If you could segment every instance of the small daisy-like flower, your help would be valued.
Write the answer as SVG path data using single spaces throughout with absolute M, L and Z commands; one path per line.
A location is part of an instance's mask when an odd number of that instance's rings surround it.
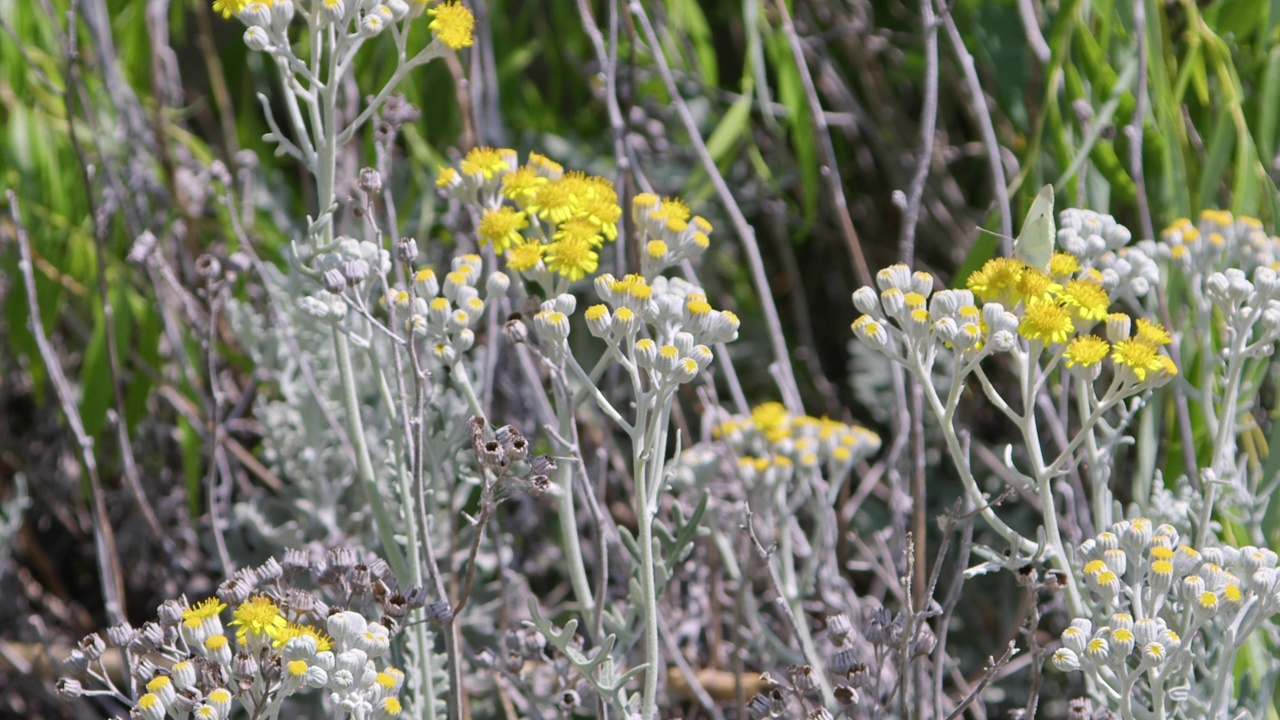
M 530 165 L 525 165 L 503 177 L 502 186 L 502 194 L 522 208 L 528 207 L 533 201 L 539 187 L 547 183 L 547 178 L 539 175 L 534 167 Z
M 592 248 L 599 248 L 603 243 L 599 224 L 582 217 L 575 217 L 560 225 L 552 238 L 557 242 L 569 240 L 575 243 L 584 244 Z
M 561 223 L 573 217 L 579 209 L 579 198 L 577 194 L 579 183 L 575 173 L 571 172 L 560 179 L 551 181 L 538 187 L 534 195 L 534 201 L 528 208 L 529 212 L 534 213 L 540 218 L 549 220 L 556 223 Z
M 525 272 L 535 267 L 541 260 L 544 249 L 543 245 L 536 241 L 524 241 L 516 244 L 509 249 L 506 254 L 508 267 L 516 271 Z
M 288 623 L 285 627 L 278 631 L 274 638 L 273 646 L 278 649 L 283 647 L 290 640 L 296 637 L 312 637 L 316 642 L 316 652 L 323 652 L 332 650 L 332 640 L 328 635 L 312 627 L 295 623 Z
M 666 220 L 673 219 L 679 220 L 687 223 L 692 215 L 690 208 L 680 198 L 663 198 L 653 216 L 653 217 Z
M 1137 338 L 1155 346 L 1161 346 L 1171 344 L 1172 338 L 1168 330 L 1158 323 L 1153 323 L 1144 318 L 1138 318 L 1135 323 L 1136 334 Z
M 1160 370 L 1165 367 L 1160 360 L 1155 346 L 1141 340 L 1130 339 L 1119 342 L 1113 345 L 1112 359 L 1116 364 L 1130 368 L 1139 381 L 1145 381 L 1149 372 Z
M 1008 294 L 1012 293 L 1025 269 L 1023 264 L 1011 258 L 995 258 L 990 260 L 979 270 L 970 275 L 967 281 L 967 288 L 984 300 L 992 300 Z
M 1103 321 L 1107 319 L 1110 299 L 1107 293 L 1100 284 L 1087 280 L 1070 280 L 1062 292 L 1062 302 L 1080 318 L 1092 321 Z
M 468 175 L 481 174 L 485 180 L 492 179 L 495 175 L 510 170 L 504 155 L 510 152 L 489 147 L 477 147 L 470 150 L 459 165 L 463 172 Z M 447 6 L 441 5 L 435 10 L 440 10 Z
M 214 0 L 212 7 L 213 11 L 220 13 L 224 19 L 228 19 L 234 15 L 238 15 L 242 11 L 250 4 L 250 0 Z
M 1056 252 L 1050 260 L 1050 265 L 1049 276 L 1057 278 L 1071 276 L 1081 270 L 1078 260 L 1075 256 L 1064 252 Z
M 563 167 L 559 164 L 549 159 L 548 157 L 535 152 L 530 152 L 529 157 L 528 164 L 536 170 L 539 174 L 551 179 L 558 179 L 563 173 Z
M 588 192 L 582 197 L 579 213 L 581 217 L 597 225 L 606 238 L 611 241 L 617 238 L 617 226 L 622 213 L 615 190 L 611 182 L 604 178 L 593 176 L 588 179 Z
M 217 598 L 212 597 L 186 608 L 182 614 L 184 625 L 191 629 L 198 629 L 208 619 L 217 617 L 227 606 Z
M 569 235 L 558 240 L 547 247 L 545 259 L 548 268 L 571 281 L 581 280 L 587 273 L 594 273 L 598 267 L 598 256 L 589 241 L 575 235 Z
M 751 421 L 758 431 L 771 443 L 778 442 L 792 436 L 791 417 L 781 402 L 767 402 L 753 408 L 751 412 Z
M 528 227 L 529 223 L 523 212 L 504 205 L 495 209 L 485 210 L 478 225 L 477 232 L 481 239 L 481 244 L 489 243 L 493 245 L 495 252 L 504 253 L 509 247 L 520 242 L 522 238 L 520 231 Z
M 1075 329 L 1069 312 L 1055 302 L 1048 300 L 1031 300 L 1026 307 L 1018 329 L 1019 333 L 1028 339 L 1041 341 L 1050 344 L 1064 343 Z
M 237 632 L 237 639 L 244 644 L 247 635 L 259 636 L 267 636 L 274 639 L 276 635 L 287 627 L 288 623 L 281 614 L 279 607 L 266 596 L 258 595 L 243 603 L 234 612 L 234 620 L 229 624 L 233 626 L 239 625 Z
M 453 167 L 439 167 L 439 173 L 435 182 L 437 188 L 445 189 L 453 186 L 460 180 L 457 172 Z
M 1046 300 L 1051 299 L 1062 291 L 1062 286 L 1053 282 L 1051 278 L 1043 273 L 1032 268 L 1026 268 L 1019 277 L 1014 290 L 1016 296 L 1024 301 L 1029 303 L 1036 300 Z
M 1110 347 L 1106 341 L 1094 335 L 1073 338 L 1064 355 L 1067 361 L 1067 367 L 1091 367 L 1102 361 L 1108 354 Z
M 455 50 L 471 46 L 473 42 L 474 17 L 469 9 L 457 2 L 450 0 L 426 11 L 433 18 L 428 26 L 445 45 Z

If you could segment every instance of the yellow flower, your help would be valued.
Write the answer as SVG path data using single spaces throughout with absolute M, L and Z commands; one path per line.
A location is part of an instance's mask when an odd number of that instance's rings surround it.
M 549 220 L 556 223 L 561 223 L 573 217 L 579 210 L 581 202 L 580 194 L 585 188 L 585 178 L 580 172 L 569 172 L 562 177 L 540 186 L 535 193 L 534 201 L 528 208 L 529 212 L 534 213 L 540 218 Z
M 600 234 L 600 228 L 598 224 L 581 217 L 575 217 L 560 225 L 552 238 L 557 242 L 569 240 L 576 244 L 584 244 L 592 248 L 599 248 L 603 243 L 603 239 Z
M 587 239 L 576 233 L 567 234 L 548 246 L 546 250 L 546 264 L 549 269 L 572 281 L 580 280 L 588 273 L 594 273 L 598 267 L 598 256 Z
M 502 190 L 503 195 L 523 208 L 531 204 L 539 187 L 547 183 L 547 179 L 537 174 L 537 170 L 529 165 L 525 165 L 503 177 Z
M 1161 346 L 1170 344 L 1172 340 L 1170 333 L 1160 323 L 1153 323 L 1144 318 L 1137 318 L 1135 325 L 1137 338 L 1155 346 Z
M 233 612 L 234 618 L 230 625 L 239 625 L 237 632 L 237 639 L 243 644 L 248 634 L 259 636 L 265 635 L 274 639 L 288 624 L 284 617 L 280 614 L 280 608 L 266 596 L 258 595 L 243 603 Z
M 1050 260 L 1050 266 L 1049 275 L 1053 277 L 1066 277 L 1074 274 L 1080 271 L 1081 267 L 1076 257 L 1068 253 L 1062 252 L 1056 252 Z
M 289 623 L 273 636 L 273 647 L 280 649 L 290 640 L 296 637 L 310 637 L 316 640 L 317 652 L 324 652 L 332 649 L 332 640 L 328 635 L 312 627 L 295 623 Z
M 1052 281 L 1050 277 L 1039 271 L 1032 268 L 1026 268 L 1020 276 L 1014 289 L 1016 296 L 1025 302 L 1037 299 L 1050 299 L 1062 291 L 1062 286 Z
M 981 269 L 971 274 L 967 280 L 967 288 L 984 300 L 992 300 L 1013 292 L 1025 268 L 1024 264 L 1010 258 L 994 258 L 986 263 Z
M 1095 335 L 1089 335 L 1072 339 L 1064 356 L 1067 360 L 1067 368 L 1079 366 L 1084 367 L 1090 367 L 1097 364 L 1107 356 L 1110 346 L 1106 341 Z
M 486 147 L 477 147 L 470 150 L 460 164 L 462 170 L 466 175 L 481 174 L 485 180 L 492 179 L 496 174 L 508 171 L 510 168 L 504 158 L 504 154 L 512 152 Z M 443 9 L 445 5 L 441 5 L 437 10 Z
M 234 15 L 238 15 L 242 11 L 249 5 L 251 0 L 214 0 L 212 7 L 213 11 L 221 13 L 224 19 L 228 19 Z
M 611 241 L 617 239 L 617 225 L 622 213 L 615 190 L 611 182 L 604 178 L 594 176 L 588 179 L 588 188 L 580 203 L 580 216 L 598 225 L 605 237 Z
M 508 267 L 516 271 L 525 272 L 535 267 L 542 258 L 543 246 L 537 241 L 525 241 L 516 244 L 508 250 L 506 254 Z
M 688 205 L 678 198 L 665 198 L 660 201 L 658 208 L 652 216 L 656 219 L 663 219 L 665 220 L 674 219 L 686 222 L 689 220 L 692 214 Z
M 778 442 L 791 436 L 791 419 L 783 404 L 778 402 L 767 402 L 753 408 L 751 412 L 751 419 L 753 424 L 764 436 L 770 442 Z
M 204 620 L 217 616 L 227 606 L 218 599 L 212 597 L 184 609 L 182 614 L 184 626 L 194 630 L 200 628 Z
M 447 46 L 455 50 L 471 46 L 473 42 L 474 17 L 468 8 L 451 0 L 428 10 L 427 14 L 433 18 L 428 27 L 435 32 L 438 38 Z
M 1031 340 L 1037 340 L 1050 344 L 1064 343 L 1075 329 L 1069 312 L 1054 301 L 1042 299 L 1033 299 L 1028 302 L 1018 329 L 1020 334 Z
M 1145 381 L 1148 372 L 1160 370 L 1165 368 L 1154 345 L 1139 339 L 1128 339 L 1115 344 L 1113 348 L 1112 358 L 1118 365 L 1129 366 L 1139 381 Z
M 445 188 L 449 187 L 458 181 L 458 173 L 453 167 L 439 167 L 439 173 L 435 183 L 438 188 Z
M 503 253 L 512 245 L 520 242 L 522 238 L 520 231 L 528 227 L 529 223 L 524 213 L 507 206 L 502 206 L 495 209 L 488 209 L 483 213 L 477 229 L 482 244 L 491 243 L 496 253 Z
M 563 167 L 559 164 L 549 159 L 548 157 L 535 152 L 530 152 L 529 157 L 528 164 L 534 168 L 540 175 L 552 179 L 557 179 L 563 175 Z
M 1098 321 L 1104 321 L 1108 316 L 1108 308 L 1111 300 L 1101 285 L 1088 280 L 1072 280 L 1067 283 L 1062 295 L 1063 304 L 1074 310 L 1077 317 L 1087 320 Z

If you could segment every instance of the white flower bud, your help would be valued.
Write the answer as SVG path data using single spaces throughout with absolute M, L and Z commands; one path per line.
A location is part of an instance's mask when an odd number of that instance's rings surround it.
M 1055 668 L 1063 672 L 1072 672 L 1080 669 L 1079 657 L 1076 652 L 1071 649 L 1066 647 L 1062 647 L 1053 653 L 1051 660 Z
M 637 365 L 642 368 L 651 368 L 656 361 L 658 349 L 656 344 L 652 339 L 645 338 L 636 342 L 635 347 L 635 354 Z
M 535 331 L 543 341 L 553 346 L 564 342 L 569 337 L 570 327 L 567 315 L 561 312 L 549 310 L 545 310 L 536 314 L 534 318 Z
M 991 334 L 990 345 L 991 349 L 996 352 L 1010 352 L 1017 344 L 1016 336 L 1012 332 L 1002 330 Z
M 880 270 L 876 276 L 876 283 L 882 292 L 892 288 L 904 293 L 911 288 L 911 270 L 904 264 L 895 264 Z
M 261 27 L 257 26 L 252 26 L 244 33 L 243 40 L 250 51 L 268 51 L 274 49 L 265 30 Z
M 290 0 L 276 0 L 271 7 L 273 29 L 277 32 L 283 34 L 292 20 L 295 14 L 295 10 L 294 3 Z
M 342 611 L 329 616 L 326 623 L 329 635 L 338 643 L 340 647 L 351 643 L 359 635 L 365 632 L 368 626 L 367 620 L 359 613 L 352 611 Z M 360 664 L 364 663 L 362 658 Z
M 933 330 L 936 337 L 941 341 L 947 343 L 952 343 L 956 340 L 959 330 L 954 319 L 950 317 L 943 317 L 934 324 Z
M 552 309 L 567 316 L 572 315 L 576 308 L 577 301 L 574 295 L 565 293 L 558 296 L 550 301 Z
M 877 316 L 880 310 L 878 297 L 872 288 L 864 286 L 855 291 L 852 297 L 855 308 L 860 312 L 867 315 Z
M 905 297 L 903 292 L 897 288 L 892 287 L 881 292 L 881 303 L 887 316 L 896 319 L 901 317 L 905 310 Z
M 705 370 L 714 359 L 714 355 L 710 349 L 704 345 L 697 345 L 689 352 L 689 357 L 694 360 L 697 365 L 699 370 Z
M 585 315 L 588 325 L 589 332 L 595 337 L 603 338 L 608 336 L 612 328 L 612 324 L 613 318 L 607 306 L 603 304 L 598 304 L 587 309 Z
M 639 329 L 639 320 L 636 314 L 626 307 L 619 307 L 612 317 L 611 324 L 613 332 L 620 337 L 630 337 Z
M 270 24 L 272 17 L 271 8 L 267 3 L 261 2 L 250 2 L 237 16 L 247 27 L 264 27 Z
M 501 272 L 495 271 L 487 277 L 485 287 L 485 292 L 487 297 L 492 297 L 505 295 L 510 286 L 511 282 L 509 276 Z
M 390 11 L 394 20 L 398 21 L 403 19 L 409 15 L 411 9 L 409 3 L 404 0 L 388 0 L 385 4 Z
M 932 275 L 926 272 L 918 271 L 912 274 L 910 282 L 910 290 L 926 297 L 932 292 L 934 284 L 934 279 Z
M 386 26 L 386 24 L 381 15 L 371 13 L 362 18 L 359 25 L 359 35 L 362 37 L 372 37 L 381 33 Z

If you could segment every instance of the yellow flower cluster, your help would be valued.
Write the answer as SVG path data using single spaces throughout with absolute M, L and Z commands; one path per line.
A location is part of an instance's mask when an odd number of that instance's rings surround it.
M 1186 272 L 1196 274 L 1207 273 L 1220 268 L 1225 263 L 1237 266 L 1248 273 L 1255 267 L 1267 267 L 1280 271 L 1280 238 L 1268 235 L 1259 219 L 1247 216 L 1235 216 L 1228 211 L 1209 209 L 1201 211 L 1195 223 L 1190 218 L 1179 218 L 1162 231 L 1159 253 Z
M 428 27 L 442 44 L 454 50 L 471 46 L 474 41 L 473 34 L 475 22 L 472 12 L 458 0 L 445 0 L 428 9 L 437 0 L 412 0 L 412 7 L 403 3 L 393 3 L 394 11 L 386 4 L 375 3 L 363 5 L 364 13 L 352 12 L 343 0 L 319 0 L 317 10 L 323 8 L 322 17 L 334 22 L 345 23 L 356 19 L 360 21 L 360 30 L 373 35 L 382 30 L 388 23 L 425 14 L 431 18 Z M 293 0 L 213 0 L 211 8 L 225 19 L 237 16 L 252 28 L 262 23 L 262 18 L 270 18 L 269 11 L 275 8 L 286 24 L 293 16 Z M 242 15 L 248 9 L 248 15 Z
M 1171 377 L 1178 372 L 1170 358 L 1158 350 L 1172 341 L 1168 330 L 1141 317 L 1136 322 L 1136 334 L 1130 338 L 1131 319 L 1125 314 L 1109 312 L 1111 298 L 1103 287 L 1101 274 L 1093 269 L 1082 270 L 1075 256 L 1059 252 L 1054 256 L 1047 275 L 1012 258 L 995 258 L 968 277 L 967 287 L 984 301 L 998 301 L 1011 308 L 1021 307 L 1018 332 L 1025 338 L 1051 345 L 1068 344 L 1064 356 L 1068 367 L 1093 368 L 1109 355 L 1118 367 L 1125 368 L 1140 382 L 1146 381 L 1150 373 Z M 1099 322 L 1107 323 L 1107 339 L 1091 334 L 1076 334 Z
M 871 455 L 880 448 L 880 437 L 872 431 L 825 417 L 819 418 L 806 415 L 793 415 L 779 402 L 767 402 L 753 408 L 749 416 L 732 416 L 718 424 L 713 430 L 713 437 L 728 441 L 742 452 L 739 463 L 745 468 L 753 469 L 758 475 L 771 467 L 790 468 L 794 466 L 817 467 L 824 463 L 837 470 L 846 469 L 853 463 Z
M 1092 269 L 1082 271 L 1076 257 L 1060 252 L 1052 258 L 1048 275 L 1011 258 L 994 258 L 968 277 L 967 288 L 984 301 L 999 302 L 1009 309 L 1021 304 L 1023 310 L 1018 332 L 1026 338 L 1052 344 L 1061 344 L 1075 333 L 1077 324 L 1088 325 L 1105 319 L 1108 315 L 1111 298 L 1103 287 L 1101 274 Z
M 530 153 L 526 165 L 519 165 L 515 150 L 480 147 L 470 150 L 457 167 L 442 167 L 435 185 L 448 194 L 482 208 L 477 231 L 481 244 L 492 245 L 497 253 L 505 255 L 509 269 L 524 273 L 546 270 L 573 282 L 597 271 L 599 262 L 598 251 L 605 242 L 616 240 L 622 212 L 615 188 L 610 180 L 578 171 L 565 171 L 561 165 L 538 153 Z

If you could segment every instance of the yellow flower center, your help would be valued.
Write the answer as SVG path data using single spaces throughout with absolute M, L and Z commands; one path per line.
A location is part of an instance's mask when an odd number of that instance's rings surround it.
M 1020 334 L 1031 340 L 1037 340 L 1050 344 L 1064 343 L 1075 329 L 1069 312 L 1055 302 L 1047 300 L 1032 300 L 1027 305 L 1018 329 Z
M 474 17 L 468 8 L 451 0 L 428 10 L 427 14 L 434 17 L 428 26 L 445 45 L 455 50 L 471 46 L 473 42 Z

